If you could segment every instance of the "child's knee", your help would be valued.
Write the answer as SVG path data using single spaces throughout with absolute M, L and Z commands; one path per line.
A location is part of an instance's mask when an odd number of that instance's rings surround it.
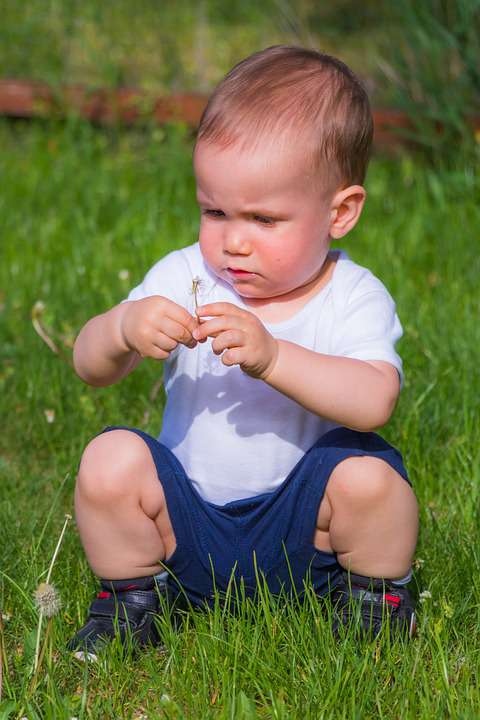
M 87 445 L 81 459 L 77 480 L 77 492 L 85 499 L 97 502 L 110 502 L 114 499 L 131 493 L 136 484 L 132 482 L 138 477 L 148 451 L 143 441 L 133 433 L 125 430 L 113 430 L 96 437 Z
M 330 478 L 327 488 L 327 495 L 333 510 L 337 508 L 346 508 L 359 511 L 379 509 L 392 504 L 408 505 L 410 511 L 416 512 L 416 501 L 411 487 L 389 464 L 378 458 L 366 456 L 348 458 L 337 465 Z

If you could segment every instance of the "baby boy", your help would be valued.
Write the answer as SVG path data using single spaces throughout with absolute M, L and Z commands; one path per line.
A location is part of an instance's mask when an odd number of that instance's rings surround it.
M 276 592 L 302 594 L 308 585 L 320 597 L 331 594 L 336 624 L 357 622 L 374 635 L 387 623 L 393 632 L 413 633 L 415 609 L 407 587 L 417 535 L 417 506 L 400 454 L 373 431 L 389 421 L 400 391 L 403 365 L 394 347 L 402 332 L 392 299 L 378 278 L 330 246 L 356 226 L 367 195 L 363 186 L 372 138 L 372 119 L 367 95 L 357 78 L 341 61 L 317 51 L 279 45 L 254 54 L 237 65 L 216 88 L 201 119 L 193 157 L 200 217 L 199 242 L 161 258 L 123 303 L 88 321 L 75 342 L 74 361 L 77 374 L 90 385 L 105 386 L 120 381 L 147 358 L 162 362 L 167 400 L 159 439 L 133 428 L 109 428 L 91 441 L 81 459 L 75 497 L 77 523 L 88 562 L 102 584 L 85 624 L 69 646 L 95 655 L 100 643 L 118 633 L 142 643 L 156 642 L 160 593 L 181 594 L 193 606 L 209 605 L 216 593 L 225 593 L 231 582 L 242 582 L 245 593 L 254 595 L 259 576 Z

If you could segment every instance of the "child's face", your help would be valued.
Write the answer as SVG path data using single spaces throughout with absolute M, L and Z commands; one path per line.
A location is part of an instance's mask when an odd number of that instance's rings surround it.
M 226 148 L 200 142 L 195 149 L 194 163 L 197 185 L 197 195 L 201 213 L 199 242 L 204 259 L 214 273 L 232 286 L 235 291 L 244 298 L 265 299 L 282 296 L 284 301 L 300 287 L 315 290 L 315 283 L 320 277 L 330 244 L 329 232 L 331 220 L 330 205 L 333 193 L 321 188 L 318 179 L 305 172 L 304 164 L 293 151 L 274 152 L 269 148 L 247 152 L 233 146 Z

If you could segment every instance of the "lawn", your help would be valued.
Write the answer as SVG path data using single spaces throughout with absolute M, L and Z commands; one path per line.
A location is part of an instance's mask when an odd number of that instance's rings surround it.
M 259 604 L 245 603 L 237 617 L 230 616 L 217 607 L 213 612 L 189 614 L 179 631 L 164 621 L 165 648 L 125 658 L 115 646 L 100 664 L 86 666 L 73 661 L 63 647 L 83 618 L 96 585 L 82 552 L 73 520 L 69 524 L 51 577 L 63 601 L 50 626 L 40 672 L 31 680 L 38 616 L 32 594 L 46 575 L 66 514 L 71 513 L 75 471 L 84 444 L 106 424 L 128 423 L 157 434 L 162 418 L 162 391 L 157 389 L 162 367 L 149 360 L 117 387 L 96 390 L 83 385 L 69 366 L 72 340 L 87 318 L 121 300 L 158 256 L 196 240 L 197 216 L 190 163 L 192 139 L 185 129 L 99 130 L 72 121 L 61 124 L 0 124 L 0 403 L 3 430 L 0 436 L 0 654 L 4 656 L 1 718 L 261 718 L 463 718 L 480 718 L 479 658 L 480 644 L 480 555 L 478 542 L 480 478 L 480 374 L 478 370 L 480 338 L 479 185 L 472 170 L 433 171 L 408 158 L 373 158 L 367 186 L 370 198 L 359 227 L 341 244 L 355 260 L 378 273 L 396 299 L 405 332 L 400 349 L 406 367 L 405 386 L 395 416 L 382 433 L 403 451 L 421 506 L 421 533 L 415 565 L 415 583 L 420 594 L 418 639 L 410 643 L 383 637 L 376 643 L 357 643 L 351 635 L 335 642 L 326 617 L 313 597 L 300 607 L 262 594 Z M 32 322 L 33 313 L 62 353 L 55 354 L 35 332 Z

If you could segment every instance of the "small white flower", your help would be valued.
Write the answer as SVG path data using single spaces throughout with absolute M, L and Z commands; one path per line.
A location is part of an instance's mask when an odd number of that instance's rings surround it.
M 118 273 L 118 278 L 122 281 L 127 281 L 129 278 L 130 277 L 130 273 L 128 269 L 121 269 Z
M 44 411 L 44 415 L 46 420 L 48 424 L 52 424 L 55 420 L 55 410 L 53 409 L 45 409 Z
M 417 570 L 423 567 L 425 563 L 425 560 L 421 558 L 416 558 L 413 563 L 415 569 L 417 569 Z
M 1 613 L 1 618 L 3 622 L 6 622 L 10 621 L 11 617 L 12 616 L 8 613 Z
M 423 590 L 419 595 L 419 599 L 421 603 L 422 603 L 432 598 L 432 595 L 430 591 L 428 590 Z

